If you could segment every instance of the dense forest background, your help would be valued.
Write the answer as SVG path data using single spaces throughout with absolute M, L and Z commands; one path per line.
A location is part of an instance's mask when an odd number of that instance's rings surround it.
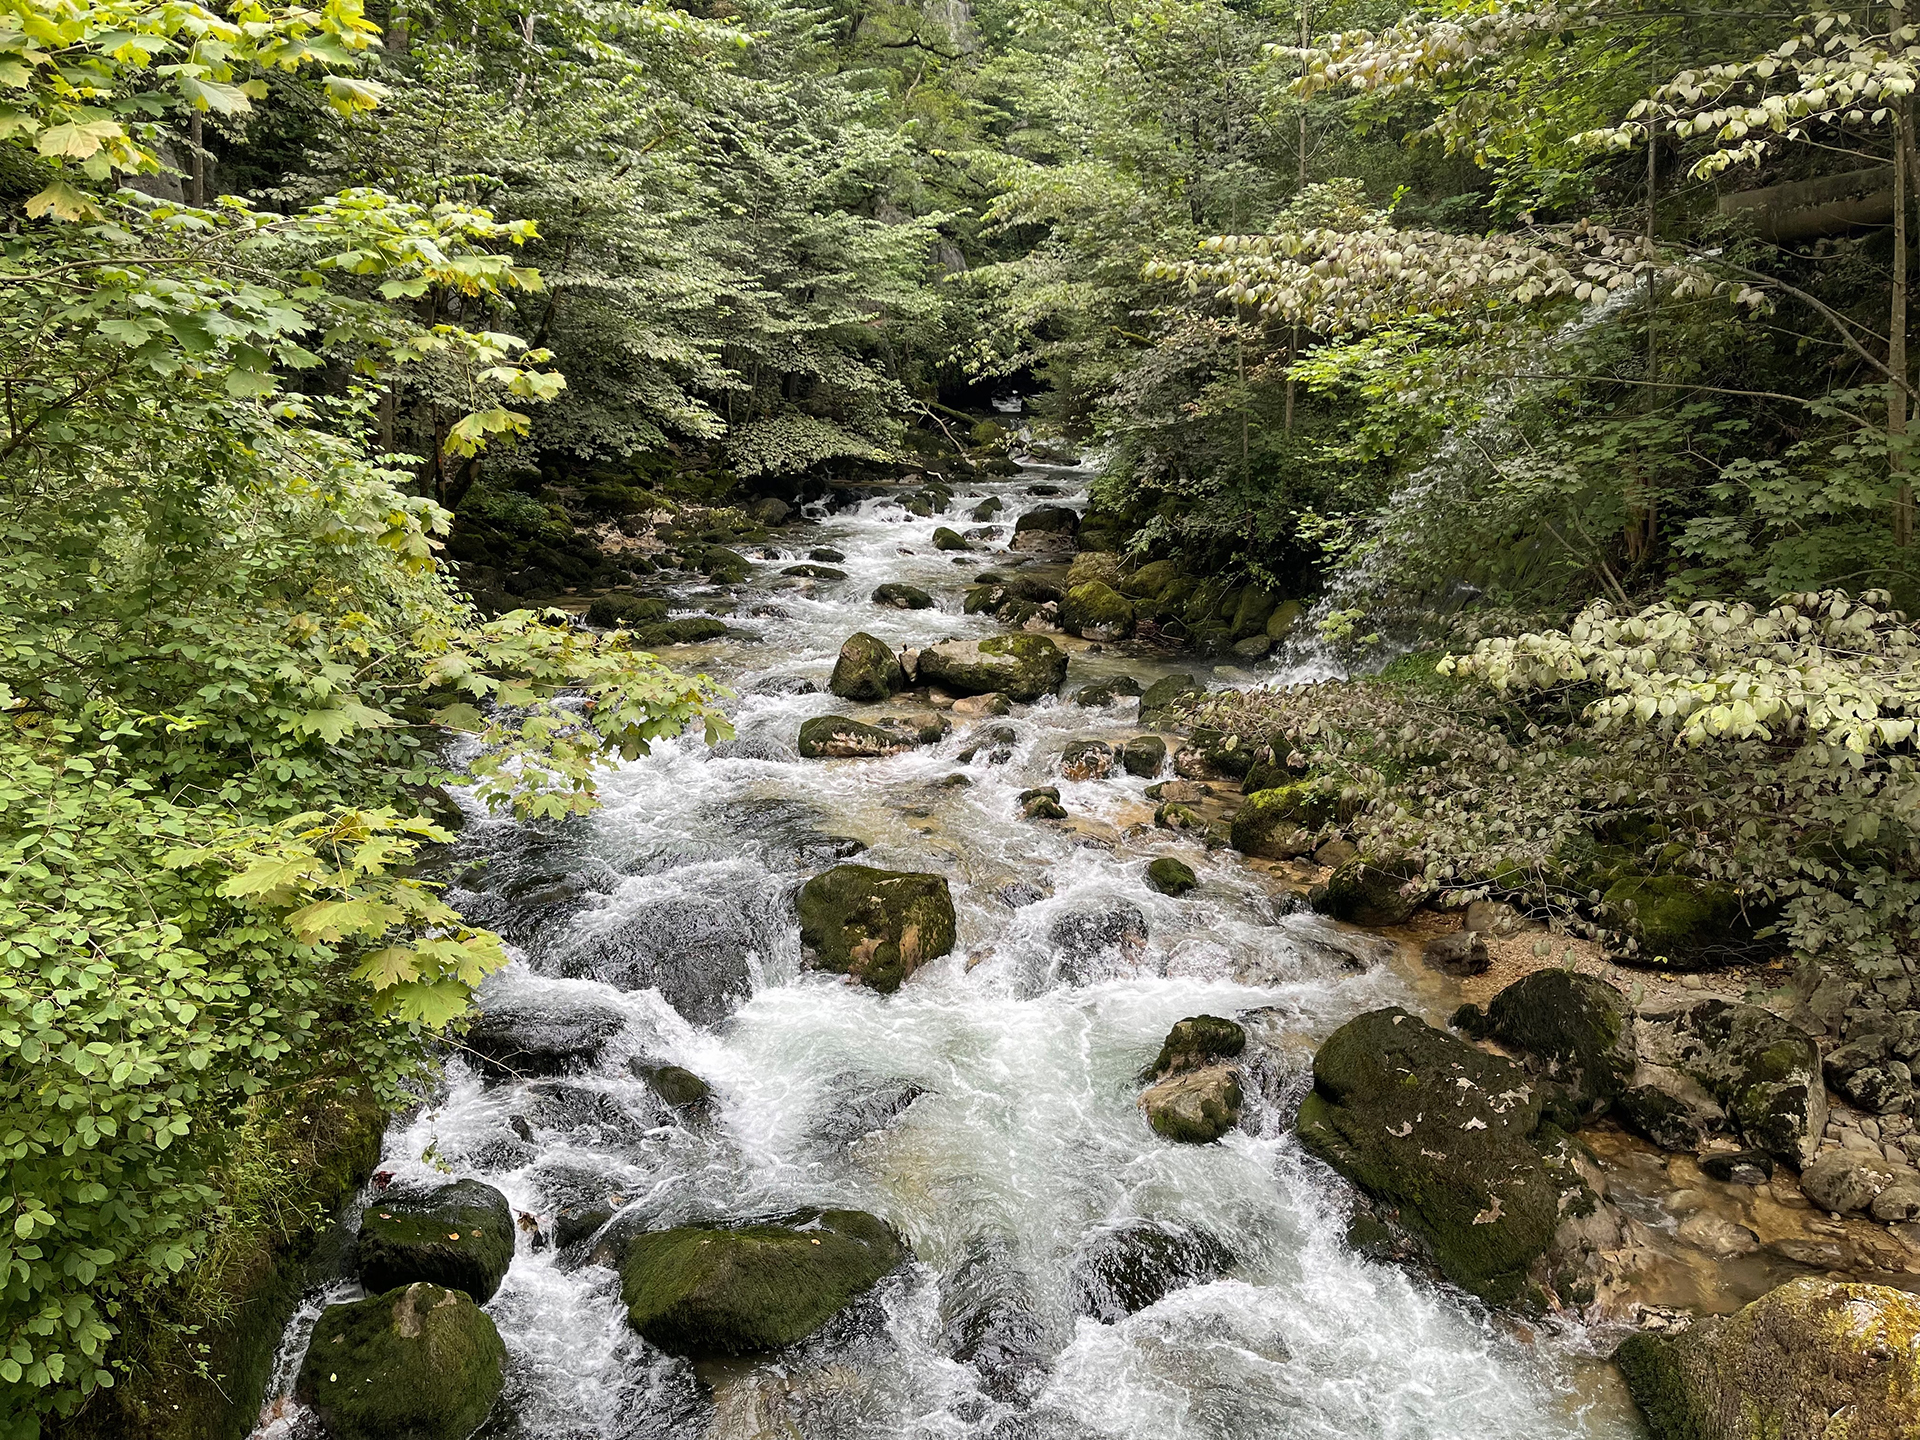
M 1151 0 L 617 3 L 147 4 L 139 0 L 16 0 L 0 8 L 0 537 L 8 597 L 0 612 L 0 1159 L 0 1433 L 33 1434 L 132 1373 L 194 1364 L 197 1330 L 317 1194 L 286 1157 L 398 1092 L 501 952 L 414 869 L 420 848 L 446 841 L 447 736 L 479 737 L 483 794 L 535 817 L 587 809 L 597 766 L 688 727 L 724 728 L 715 697 L 629 643 L 537 614 L 552 592 L 631 579 L 593 534 L 665 505 L 801 498 L 847 476 L 1004 467 L 1010 450 L 1099 456 L 1092 534 L 1127 563 L 1315 602 L 1316 634 L 1352 655 L 1487 640 L 1449 673 L 1348 705 L 1339 735 L 1292 711 L 1258 719 L 1375 816 L 1373 840 L 1421 858 L 1436 882 L 1536 896 L 1577 920 L 1628 863 L 1806 962 L 1912 975 L 1914 601 L 1907 291 L 1916 35 L 1898 6 L 1844 14 L 1587 0 L 1332 4 Z M 1188 585 L 1170 605 L 1199 645 L 1235 637 Z

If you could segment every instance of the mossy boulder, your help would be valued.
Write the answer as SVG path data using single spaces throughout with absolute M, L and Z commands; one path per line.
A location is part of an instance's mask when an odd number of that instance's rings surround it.
M 1198 1070 L 1236 1058 L 1243 1053 L 1247 1040 L 1246 1029 L 1234 1020 L 1212 1015 L 1199 1015 L 1176 1022 L 1165 1038 L 1161 1049 L 1147 1072 L 1148 1079 L 1162 1079 L 1172 1075 Z
M 1305 607 L 1299 600 L 1286 600 L 1277 605 L 1266 619 L 1265 632 L 1268 638 L 1277 644 L 1288 638 L 1306 612 Z
M 1079 513 L 1068 507 L 1042 506 L 1021 515 L 1016 522 L 1010 548 L 1019 553 L 1070 552 L 1076 549 L 1075 537 L 1080 521 Z
M 718 584 L 736 584 L 745 580 L 751 572 L 751 563 L 742 555 L 724 546 L 715 544 L 701 547 L 696 556 L 690 556 L 695 568 Z
M 1168 586 L 1181 575 L 1176 561 L 1160 560 L 1140 566 L 1116 585 L 1125 594 L 1137 598 L 1160 599 Z
M 466 1440 L 484 1421 L 503 1388 L 506 1350 L 493 1321 L 464 1293 L 420 1281 L 353 1303 L 330 1306 L 319 1317 L 296 1383 L 295 1396 L 319 1415 L 331 1440 Z
M 894 1268 L 908 1253 L 902 1238 L 887 1223 L 863 1211 L 831 1210 L 801 1213 L 776 1222 L 722 1227 L 685 1227 L 639 1235 L 629 1244 L 620 1264 L 623 1297 L 632 1327 L 651 1343 L 671 1353 L 693 1357 L 748 1354 L 778 1349 L 801 1341 Z
M 1234 848 L 1252 857 L 1276 860 L 1289 859 L 1311 853 L 1315 846 L 1314 832 L 1332 816 L 1335 800 L 1307 784 L 1298 783 L 1262 790 L 1248 796 L 1233 817 L 1229 838 Z
M 1019 634 L 988 637 L 982 640 L 945 641 L 922 649 L 918 663 L 918 678 L 922 683 L 939 686 L 961 696 L 1002 692 L 1015 701 L 1029 703 L 1058 690 L 1065 677 L 1069 658 L 1053 641 L 1042 635 Z
M 1309 893 L 1309 902 L 1316 911 L 1347 922 L 1367 926 L 1388 926 L 1406 923 L 1424 899 L 1424 885 L 1410 868 L 1397 864 L 1354 859 L 1336 869 L 1323 885 L 1316 885 Z
M 966 552 L 973 548 L 965 538 L 949 527 L 941 526 L 934 530 L 932 537 L 935 548 L 944 552 Z
M 1157 736 L 1143 734 L 1127 741 L 1120 752 L 1121 765 L 1129 775 L 1150 779 L 1158 775 L 1165 765 L 1167 748 L 1164 740 Z
M 866 632 L 857 632 L 843 644 L 831 675 L 828 688 L 832 694 L 849 700 L 870 702 L 886 700 L 895 693 L 906 688 L 906 676 L 896 655 L 886 643 Z
M 1642 1011 L 1635 1019 L 1635 1044 L 1641 1065 L 1674 1071 L 1701 1086 L 1751 1146 L 1799 1169 L 1813 1161 L 1825 1129 L 1828 1106 L 1818 1046 L 1814 1039 L 1789 1021 L 1759 1006 L 1710 998 L 1678 1008 Z
M 1205 685 L 1189 673 L 1166 676 L 1147 687 L 1140 700 L 1140 713 L 1143 723 L 1154 723 L 1150 717 L 1167 710 L 1184 700 L 1204 694 Z
M 1729 885 L 1676 875 L 1628 876 L 1607 887 L 1603 898 L 1607 915 L 1631 937 L 1637 948 L 1637 961 L 1681 969 L 1695 969 L 1739 960 L 1746 955 L 1752 930 L 1745 924 L 1738 893 Z
M 666 600 L 629 596 L 607 596 L 595 600 L 589 605 L 586 615 L 587 624 L 600 628 L 628 627 L 636 624 L 665 622 L 669 617 L 669 608 Z
M 1552 1082 L 1565 1087 L 1575 1107 L 1583 1111 L 1602 1106 L 1617 1098 L 1630 1084 L 1637 1060 L 1633 1008 L 1621 990 L 1596 977 L 1561 969 L 1545 969 L 1529 975 L 1500 991 L 1488 1005 L 1484 1017 L 1469 1033 L 1498 1041 L 1504 1048 L 1521 1053 Z
M 1243 1100 L 1239 1071 L 1231 1066 L 1218 1065 L 1181 1073 L 1152 1085 L 1140 1095 L 1138 1103 L 1151 1128 L 1164 1139 L 1191 1144 L 1210 1144 L 1233 1129 L 1239 1121 Z
M 1070 564 L 1066 583 L 1069 590 L 1077 586 L 1096 581 L 1117 589 L 1121 587 L 1123 576 L 1122 564 L 1118 557 L 1106 551 L 1090 551 L 1076 556 Z
M 781 575 L 810 579 L 831 580 L 843 580 L 847 578 L 846 572 L 830 565 L 815 563 L 801 563 L 783 567 Z
M 1920 1297 L 1884 1286 L 1805 1277 L 1776 1288 L 1731 1316 L 1702 1318 L 1680 1333 L 1641 1333 L 1627 1338 L 1615 1356 L 1655 1440 L 1907 1440 L 1920 1433 Z
M 356 1250 L 356 1264 L 364 1287 L 376 1294 L 422 1281 L 462 1292 L 483 1304 L 495 1295 L 514 1254 L 514 1218 L 503 1193 L 477 1180 L 468 1179 L 441 1186 L 417 1196 L 389 1195 L 364 1210 Z
M 1194 871 L 1182 861 L 1171 857 L 1161 857 L 1149 863 L 1146 876 L 1148 887 L 1161 894 L 1176 898 L 1196 888 L 1199 883 Z
M 1427 1025 L 1403 1009 L 1392 1007 L 1363 1014 L 1333 1033 L 1314 1056 L 1314 1089 L 1300 1108 L 1296 1128 L 1303 1145 L 1383 1205 L 1395 1208 L 1402 1224 L 1425 1241 L 1445 1278 L 1494 1303 L 1507 1303 L 1522 1295 L 1529 1265 L 1547 1250 L 1557 1226 L 1561 1195 L 1535 1139 L 1542 1108 L 1538 1089 L 1519 1066 Z
M 630 1073 L 645 1083 L 663 1102 L 677 1110 L 698 1111 L 708 1108 L 712 1102 L 713 1092 L 711 1086 L 698 1075 L 682 1066 L 652 1062 L 636 1057 L 629 1062 Z
M 812 878 L 801 889 L 798 901 L 801 937 L 814 967 L 848 975 L 883 993 L 891 993 L 926 960 L 949 954 L 955 942 L 956 920 L 947 880 L 935 875 L 842 865 Z
M 1085 639 L 1096 640 L 1117 640 L 1132 636 L 1135 623 L 1135 612 L 1132 604 L 1109 585 L 1099 581 L 1089 581 L 1069 588 L 1061 604 L 1060 617 L 1062 628 Z
M 870 597 L 873 603 L 892 608 L 918 610 L 933 608 L 935 602 L 929 593 L 918 587 L 902 582 L 887 582 L 877 587 Z
M 1223 617 L 1237 642 L 1256 638 L 1266 638 L 1265 628 L 1268 618 L 1278 605 L 1278 597 L 1258 587 L 1250 586 L 1240 592 L 1231 617 Z
M 797 752 L 803 758 L 869 758 L 890 756 L 940 739 L 950 727 L 943 717 L 886 717 L 874 725 L 838 715 L 815 716 L 802 723 L 797 740 Z

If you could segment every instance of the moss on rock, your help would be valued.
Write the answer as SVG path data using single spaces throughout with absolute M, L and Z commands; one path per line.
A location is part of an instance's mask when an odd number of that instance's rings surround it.
M 965 695 L 1001 692 L 1018 702 L 1030 703 L 1058 690 L 1066 674 L 1068 658 L 1052 640 L 1037 634 L 993 636 L 980 641 L 947 641 L 922 649 L 918 663 L 919 681 Z
M 810 1211 L 772 1223 L 719 1227 L 685 1227 L 635 1236 L 621 1261 L 622 1294 L 632 1326 L 648 1341 L 672 1353 L 691 1356 L 738 1355 L 777 1349 L 799 1342 L 896 1266 L 908 1251 L 902 1239 L 887 1223 L 863 1211 Z
M 353 1303 L 328 1307 L 319 1318 L 296 1384 L 296 1396 L 319 1414 L 332 1440 L 465 1440 L 481 1425 L 503 1388 L 506 1349 L 492 1320 L 464 1293 L 420 1282 Z
M 416 1196 L 390 1195 L 364 1210 L 356 1250 L 357 1269 L 368 1292 L 377 1294 L 422 1281 L 462 1291 L 483 1305 L 497 1291 L 514 1254 L 514 1221 L 505 1195 L 480 1181 L 466 1178 Z
M 1245 1048 L 1247 1037 L 1245 1028 L 1234 1020 L 1212 1015 L 1198 1015 L 1178 1021 L 1170 1030 L 1155 1061 L 1147 1072 L 1150 1079 L 1158 1079 L 1179 1073 L 1195 1070 L 1238 1057 Z
M 1605 890 L 1604 901 L 1607 912 L 1637 942 L 1639 960 L 1688 969 L 1741 958 L 1749 932 L 1744 924 L 1738 894 L 1731 886 L 1677 875 L 1633 876 L 1617 880 Z
M 1199 882 L 1192 868 L 1176 858 L 1162 857 L 1151 862 L 1147 868 L 1146 876 L 1148 887 L 1161 894 L 1176 898 L 1196 888 Z
M 1576 1106 L 1582 1110 L 1609 1103 L 1625 1090 L 1633 1074 L 1637 1056 L 1631 1003 L 1617 988 L 1596 977 L 1560 969 L 1547 969 L 1530 974 L 1499 992 L 1488 1005 L 1482 1033 L 1536 1062 L 1549 1079 L 1566 1086 Z
M 1150 779 L 1158 775 L 1165 764 L 1167 753 L 1166 743 L 1159 736 L 1141 735 L 1127 741 L 1120 753 L 1121 765 L 1129 775 Z
M 1069 589 L 1061 603 L 1060 620 L 1062 628 L 1082 638 L 1094 640 L 1115 640 L 1130 637 L 1136 624 L 1133 604 L 1108 584 L 1095 580 L 1076 585 Z
M 1143 725 L 1156 723 L 1153 717 L 1166 711 L 1183 700 L 1205 693 L 1205 686 L 1191 674 L 1176 674 L 1164 677 L 1147 688 L 1140 698 L 1140 714 Z
M 1421 902 L 1422 888 L 1418 879 L 1402 866 L 1356 859 L 1337 868 L 1323 885 L 1315 886 L 1308 896 L 1315 911 L 1355 924 L 1370 926 L 1400 925 L 1410 918 Z
M 1230 834 L 1232 846 L 1244 854 L 1267 859 L 1289 859 L 1309 853 L 1315 848 L 1313 833 L 1331 817 L 1335 801 L 1306 783 L 1296 783 L 1259 791 L 1249 796 L 1234 814 Z
M 1314 1090 L 1300 1108 L 1295 1128 L 1303 1144 L 1376 1200 L 1397 1209 L 1400 1221 L 1425 1241 L 1445 1278 L 1494 1303 L 1509 1303 L 1522 1295 L 1528 1266 L 1549 1247 L 1557 1224 L 1560 1192 L 1534 1142 L 1541 1115 L 1541 1097 L 1520 1066 L 1431 1027 L 1403 1009 L 1392 1007 L 1358 1016 L 1329 1037 L 1314 1057 Z
M 1239 1072 L 1231 1066 L 1217 1065 L 1177 1074 L 1155 1084 L 1142 1093 L 1138 1103 L 1154 1132 L 1165 1139 L 1190 1144 L 1210 1144 L 1237 1126 L 1243 1101 Z
M 1920 1433 L 1920 1298 L 1888 1287 L 1804 1277 L 1777 1288 L 1731 1316 L 1705 1318 L 1678 1334 L 1637 1333 L 1623 1343 L 1615 1356 L 1655 1440 L 1903 1440 Z
M 801 937 L 815 967 L 852 976 L 882 993 L 891 993 L 925 961 L 950 953 L 956 938 L 956 919 L 947 881 L 939 876 L 843 864 L 812 878 L 801 889 L 798 901 Z
M 829 681 L 829 691 L 836 696 L 854 701 L 871 702 L 883 701 L 906 687 L 906 677 L 897 657 L 886 643 L 865 632 L 857 632 L 842 645 Z
M 931 595 L 923 589 L 903 582 L 887 582 L 877 587 L 870 597 L 873 603 L 893 608 L 918 610 L 934 608 L 934 601 Z

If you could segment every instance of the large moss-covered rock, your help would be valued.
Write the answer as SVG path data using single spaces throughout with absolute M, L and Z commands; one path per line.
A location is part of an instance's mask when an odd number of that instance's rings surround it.
M 639 623 L 656 623 L 668 621 L 670 608 L 664 599 L 614 595 L 600 598 L 591 603 L 586 613 L 587 622 L 593 626 L 607 629 Z
M 728 633 L 724 623 L 710 616 L 687 616 L 657 624 L 640 625 L 632 630 L 633 643 L 639 648 L 650 649 L 668 645 L 698 643 L 723 637 Z
M 968 552 L 972 547 L 965 538 L 949 527 L 942 526 L 935 529 L 932 538 L 936 549 L 946 552 Z
M 1666 1068 L 1694 1080 L 1718 1103 L 1749 1145 L 1799 1169 L 1812 1161 L 1825 1128 L 1828 1106 L 1817 1043 L 1792 1023 L 1759 1006 L 1712 999 L 1673 1009 L 1641 1011 L 1634 1025 L 1638 1057 L 1646 1065 Z
M 1352 923 L 1369 926 L 1400 925 L 1410 918 L 1422 901 L 1424 889 L 1411 871 L 1394 864 L 1355 859 L 1337 868 L 1323 885 L 1317 885 L 1309 893 L 1309 902 L 1317 912 Z
M 646 1340 L 669 1352 L 688 1356 L 737 1355 L 779 1349 L 804 1339 L 898 1264 L 907 1252 L 901 1237 L 885 1222 L 862 1211 L 807 1212 L 772 1223 L 719 1227 L 686 1227 L 640 1235 L 629 1244 L 620 1265 L 623 1298 L 632 1325 Z
M 906 687 L 906 677 L 897 657 L 886 643 L 866 632 L 857 632 L 843 644 L 831 675 L 828 688 L 835 696 L 856 701 L 883 701 Z
M 1159 599 L 1167 586 L 1179 577 L 1180 572 L 1176 561 L 1161 560 L 1142 565 L 1116 583 L 1123 593 L 1136 598 Z
M 1238 596 L 1231 616 L 1223 616 L 1237 642 L 1257 637 L 1264 639 L 1267 620 L 1277 606 L 1278 597 L 1256 586 L 1247 586 Z
M 1640 1333 L 1622 1343 L 1616 1358 L 1656 1440 L 1910 1440 L 1920 1433 L 1920 1297 L 1886 1287 L 1805 1277 L 1780 1286 L 1731 1316 L 1704 1318 L 1679 1334 Z
M 1752 932 L 1743 922 L 1739 896 L 1730 885 L 1675 875 L 1629 877 L 1612 884 L 1603 894 L 1607 915 L 1634 939 L 1639 960 L 1688 970 L 1742 959 Z
M 1029 703 L 1058 690 L 1066 674 L 1068 658 L 1052 640 L 1038 634 L 999 635 L 976 641 L 958 640 L 939 643 L 922 649 L 918 663 L 919 681 L 965 695 L 1001 692 L 1018 702 Z
M 1108 584 L 1095 580 L 1075 585 L 1067 591 L 1060 608 L 1060 624 L 1068 632 L 1090 640 L 1117 640 L 1132 636 L 1135 623 L 1135 612 L 1132 604 Z
M 1244 1050 L 1247 1038 L 1245 1028 L 1236 1021 L 1214 1015 L 1199 1015 L 1178 1021 L 1170 1030 L 1159 1053 L 1147 1073 L 1149 1079 L 1161 1079 L 1171 1075 L 1202 1069 L 1238 1057 Z
M 1452 1282 L 1497 1304 L 1520 1296 L 1528 1267 L 1551 1243 L 1558 1220 L 1560 1191 L 1535 1143 L 1542 1098 L 1521 1067 L 1429 1026 L 1403 1009 L 1392 1007 L 1358 1016 L 1329 1037 L 1314 1057 L 1314 1090 L 1302 1105 L 1296 1124 L 1301 1143 L 1378 1201 L 1397 1210 L 1400 1221 L 1426 1242 L 1440 1271 Z
M 956 919 L 946 879 L 935 875 L 890 871 L 845 864 L 812 878 L 801 888 L 798 903 L 802 943 L 809 949 L 813 966 L 852 976 L 882 993 L 892 993 L 924 961 L 950 953 L 955 941 Z
M 886 717 L 873 725 L 836 714 L 812 717 L 801 724 L 796 750 L 802 758 L 863 758 L 888 756 L 941 739 L 951 727 L 944 717 Z
M 934 600 L 928 592 L 905 582 L 887 582 L 877 587 L 871 595 L 873 603 L 892 608 L 917 610 L 934 608 Z
M 1172 857 L 1161 857 L 1149 863 L 1145 877 L 1149 887 L 1159 893 L 1172 897 L 1183 895 L 1197 887 L 1199 883 L 1193 869 L 1182 861 Z
M 1584 1111 L 1610 1102 L 1628 1088 L 1637 1060 L 1632 1008 L 1624 993 L 1597 977 L 1555 968 L 1534 972 L 1500 991 L 1488 1005 L 1484 1018 L 1472 1026 L 1472 1033 L 1497 1040 L 1503 1047 L 1520 1053 L 1551 1080 L 1564 1087 L 1575 1106 Z
M 319 1415 L 331 1440 L 466 1440 L 481 1425 L 503 1388 L 506 1350 L 493 1321 L 464 1293 L 420 1282 L 349 1304 L 330 1306 L 320 1316 L 296 1383 L 296 1397 Z
M 1297 783 L 1262 790 L 1250 795 L 1235 813 L 1229 830 L 1232 847 L 1253 857 L 1277 860 L 1294 858 L 1311 852 L 1315 847 L 1314 833 L 1334 812 L 1334 800 L 1306 784 Z
M 391 1195 L 368 1207 L 363 1214 L 356 1250 L 356 1263 L 365 1289 L 374 1294 L 421 1281 L 464 1292 L 483 1305 L 498 1289 L 514 1254 L 514 1224 L 508 1203 L 503 1193 L 477 1180 L 467 1178 L 415 1196 Z

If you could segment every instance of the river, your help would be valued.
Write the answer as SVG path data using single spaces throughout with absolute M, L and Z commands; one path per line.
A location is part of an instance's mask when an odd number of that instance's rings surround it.
M 693 1369 L 653 1351 L 626 1329 L 614 1272 L 526 1236 L 491 1311 L 512 1357 L 507 1393 L 481 1434 L 492 1440 L 857 1440 L 915 1436 L 983 1440 L 1543 1440 L 1642 1434 L 1597 1338 L 1574 1326 L 1520 1325 L 1345 1245 L 1349 1191 L 1289 1136 L 1315 1043 L 1356 1012 L 1421 1001 L 1382 943 L 1301 913 L 1234 856 L 1151 827 L 1144 778 L 1062 781 L 1055 760 L 1069 739 L 1135 735 L 1133 702 L 1086 710 L 1065 698 L 1088 679 L 1208 671 L 1062 641 L 1074 654 L 1065 693 L 1002 720 L 961 720 L 941 743 L 878 761 L 799 761 L 791 749 L 803 718 L 859 708 L 824 693 L 835 653 L 856 629 L 903 647 L 1001 628 L 960 612 L 960 591 L 996 557 L 937 552 L 930 533 L 990 493 L 1006 498 L 1002 535 L 1026 506 L 1085 503 L 1075 472 L 1035 472 L 960 489 L 951 514 L 918 519 L 884 498 L 784 528 L 725 618 L 742 636 L 666 655 L 728 684 L 739 741 L 713 755 L 696 736 L 666 744 L 610 777 L 591 820 L 544 829 L 476 815 L 462 839 L 459 901 L 514 942 L 514 962 L 485 986 L 485 1004 L 613 1003 L 629 1022 L 587 1076 L 488 1086 L 456 1055 L 429 1103 L 393 1124 L 381 1163 L 395 1185 L 478 1176 L 531 1216 L 547 1217 L 584 1187 L 615 1191 L 645 1227 L 830 1205 L 874 1210 L 910 1236 L 915 1258 L 798 1350 L 761 1363 Z M 802 968 L 791 897 L 801 880 L 851 852 L 862 841 L 861 863 L 947 875 L 958 914 L 959 943 L 890 997 Z M 1210 1147 L 1160 1141 L 1135 1109 L 1136 1077 L 1174 1021 L 1199 1013 L 1244 1016 L 1254 1039 L 1243 1127 Z M 1089 1274 L 1141 1221 L 1228 1252 L 1226 1272 L 1126 1315 L 1090 1302 Z M 676 1116 L 628 1068 L 633 1057 L 684 1065 L 715 1087 L 710 1119 Z M 1144 883 L 1148 860 L 1178 854 L 1199 872 L 1200 889 L 1171 900 Z M 661 988 L 619 989 L 590 976 L 637 952 L 673 974 Z M 970 1322 L 1020 1314 L 997 1369 L 968 1346 Z M 797 582 L 780 571 L 823 545 L 842 552 L 846 579 Z M 909 581 L 939 597 L 935 610 L 882 609 L 867 597 L 883 581 Z M 1017 794 L 1058 784 L 1071 826 L 1023 819 Z M 1144 916 L 1147 942 L 1064 957 L 1062 936 L 1134 932 Z M 283 1344 L 281 1376 L 290 1377 L 318 1302 L 359 1294 L 344 1281 L 308 1307 Z M 1013 741 L 958 762 L 984 728 L 1002 725 Z M 689 610 L 717 593 L 691 583 L 673 593 Z

